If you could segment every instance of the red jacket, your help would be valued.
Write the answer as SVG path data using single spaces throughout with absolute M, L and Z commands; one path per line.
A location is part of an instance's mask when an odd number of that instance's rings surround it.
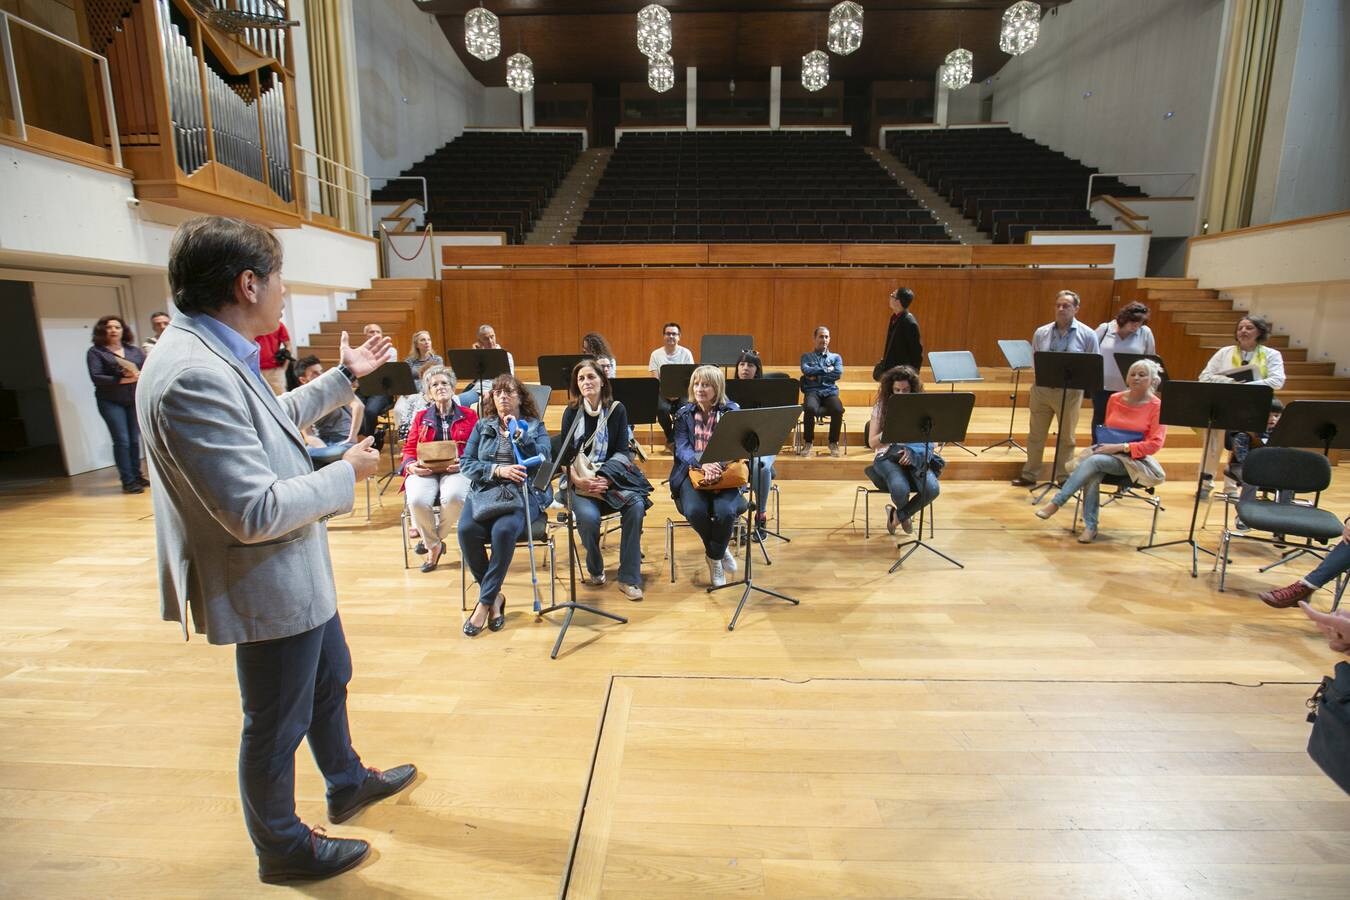
M 433 425 L 423 421 L 430 408 L 416 412 L 403 448 L 401 471 L 405 471 L 409 462 L 417 460 L 417 446 L 420 441 L 432 441 L 437 439 Z M 462 455 L 466 444 L 478 420 L 477 413 L 471 408 L 455 404 L 452 411 L 452 419 L 450 429 L 450 439 L 456 442 L 458 452 Z
M 290 343 L 290 337 L 285 327 L 282 323 L 277 330 L 272 333 L 257 337 L 256 341 L 260 348 L 260 357 L 259 361 L 260 369 L 266 370 L 280 367 L 275 359 L 275 355 L 282 343 Z

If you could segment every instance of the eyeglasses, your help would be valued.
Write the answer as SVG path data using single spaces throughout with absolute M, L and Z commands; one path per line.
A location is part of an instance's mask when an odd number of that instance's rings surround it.
M 517 396 L 519 392 L 513 388 L 504 388 L 502 389 L 494 389 L 492 392 L 493 396 Z

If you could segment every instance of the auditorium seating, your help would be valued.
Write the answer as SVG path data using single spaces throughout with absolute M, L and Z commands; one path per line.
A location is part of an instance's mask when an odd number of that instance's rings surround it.
M 1088 230 L 1110 230 L 1109 226 L 1098 224 L 1086 209 L 1089 176 L 1096 170 L 1006 128 L 905 130 L 891 135 L 887 144 L 891 153 L 998 243 L 1022 242 L 1027 231 Z M 1141 191 L 1114 178 L 1097 178 L 1092 181 L 1093 195 L 1140 196 Z
M 439 232 L 504 231 L 510 244 L 520 244 L 581 151 L 581 135 L 543 132 L 469 132 L 460 136 L 402 173 L 426 178 L 429 207 L 425 219 Z M 422 199 L 421 184 L 411 180 L 397 180 L 372 193 L 376 201 L 399 201 L 410 198 Z
M 838 131 L 725 132 L 637 132 L 623 135 L 578 227 L 573 243 L 796 242 L 953 243 L 943 226 L 847 135 Z

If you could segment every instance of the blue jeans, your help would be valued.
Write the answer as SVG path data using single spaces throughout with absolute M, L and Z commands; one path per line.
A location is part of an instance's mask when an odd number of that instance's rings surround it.
M 931 471 L 926 471 L 923 483 L 919 483 L 917 469 L 907 469 L 894 460 L 882 458 L 873 463 L 871 479 L 878 488 L 889 492 L 900 519 L 910 518 L 936 499 L 940 492 L 939 478 Z
M 1350 569 L 1350 541 L 1341 540 L 1313 571 L 1303 579 L 1306 583 L 1319 588 L 1338 577 Z
M 487 523 L 477 522 L 472 515 L 472 503 L 466 503 L 459 519 L 458 535 L 462 556 L 480 589 L 479 603 L 491 606 L 495 601 L 513 557 L 517 542 L 525 535 L 526 527 L 523 510 L 515 509 Z M 539 530 L 534 532 L 537 537 L 543 529 L 545 522 L 541 519 L 535 524 Z M 492 552 L 489 559 L 487 549 L 489 544 Z
M 362 784 L 367 774 L 351 744 L 346 708 L 347 686 L 352 674 L 351 658 L 339 616 L 335 614 L 328 622 L 306 632 L 278 640 L 236 644 L 236 666 L 244 717 L 238 767 L 243 810 L 248 832 L 258 852 L 285 856 L 307 845 L 311 834 L 295 812 L 295 754 L 302 739 L 307 738 L 316 763 L 324 776 L 330 796 Z
M 123 486 L 130 486 L 137 483 L 141 477 L 140 452 L 141 439 L 135 407 L 97 398 L 97 408 L 109 431 L 112 440 L 115 463 Z
M 621 511 L 620 565 L 618 571 L 618 582 L 641 587 L 641 533 L 645 510 L 644 505 L 640 500 L 631 503 Z M 586 567 L 589 574 L 596 576 L 603 573 L 603 558 L 600 548 L 600 517 L 614 510 L 608 504 L 586 496 L 574 495 L 572 508 L 576 519 L 576 527 L 586 552 Z
M 1124 463 L 1114 455 L 1104 454 L 1092 454 L 1075 469 L 1061 489 L 1053 496 L 1052 501 L 1059 506 L 1065 505 L 1080 488 L 1083 493 L 1082 514 L 1085 528 L 1094 530 L 1098 527 L 1100 502 L 1100 485 L 1104 475 L 1126 475 Z
M 738 514 L 741 497 L 739 490 L 732 488 L 714 491 L 701 491 L 695 488 L 690 480 L 685 480 L 681 487 L 678 508 L 704 543 L 706 556 L 710 559 L 720 560 L 725 556 Z
M 478 402 L 481 395 L 476 386 L 455 397 L 455 401 L 458 405 L 466 407 L 474 407 Z
M 755 495 L 755 501 L 758 505 L 757 518 L 762 518 L 766 517 L 769 505 L 773 476 L 773 465 L 776 460 L 776 455 L 767 455 L 759 457 L 757 466 L 751 471 L 751 479 Z

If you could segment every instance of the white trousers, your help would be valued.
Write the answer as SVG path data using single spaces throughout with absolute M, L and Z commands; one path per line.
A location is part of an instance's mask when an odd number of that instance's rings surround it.
M 414 522 L 430 551 L 455 527 L 470 489 L 470 481 L 461 473 L 425 476 L 409 475 L 404 482 L 405 495 Z M 439 527 L 433 509 L 439 499 L 441 510 Z

